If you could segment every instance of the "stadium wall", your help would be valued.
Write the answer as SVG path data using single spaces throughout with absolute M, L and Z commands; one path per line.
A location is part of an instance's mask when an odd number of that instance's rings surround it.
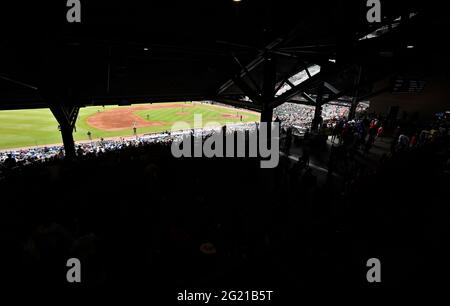
M 384 114 L 388 114 L 391 107 L 399 106 L 398 116 L 401 117 L 404 112 L 409 116 L 416 113 L 421 119 L 430 119 L 434 117 L 436 113 L 444 112 L 450 110 L 450 88 L 447 79 L 440 79 L 427 82 L 426 86 L 423 92 L 419 94 L 393 94 L 389 92 L 380 95 L 372 99 L 371 100 L 369 111 Z

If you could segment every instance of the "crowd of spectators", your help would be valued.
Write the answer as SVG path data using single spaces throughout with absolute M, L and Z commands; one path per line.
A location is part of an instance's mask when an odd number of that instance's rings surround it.
M 181 134 L 170 135 L 167 131 L 166 133 L 125 138 L 112 139 L 84 142 L 79 142 L 77 152 L 99 153 L 108 150 L 120 149 L 123 147 L 134 146 L 147 143 L 170 142 Z M 26 165 L 31 163 L 45 161 L 54 158 L 62 158 L 64 155 L 64 149 L 62 145 L 54 145 L 19 149 L 15 149 L 0 151 L 0 166 L 5 163 L 11 165 Z M 278 118 L 281 124 L 281 127 L 285 129 L 294 126 L 302 128 L 309 128 L 314 114 L 314 107 L 291 103 L 285 103 L 274 110 L 274 118 Z M 322 116 L 325 122 L 331 121 L 335 122 L 337 118 L 345 118 L 348 114 L 348 107 L 335 105 L 323 105 Z M 232 127 L 238 130 L 240 127 L 249 128 L 255 124 L 238 124 Z M 367 108 L 363 104 L 357 111 L 362 111 Z M 203 132 L 208 134 L 208 131 Z
M 237 286 L 294 287 L 340 287 L 363 283 L 367 270 L 365 263 L 368 258 L 381 258 L 383 263 L 383 286 L 432 284 L 437 282 L 449 255 L 442 246 L 448 237 L 448 209 L 443 195 L 448 185 L 449 126 L 447 121 L 435 121 L 415 126 L 403 124 L 394 132 L 379 130 L 386 122 L 381 116 L 360 117 L 353 122 L 337 119 L 329 123 L 333 128 L 342 125 L 329 155 L 330 162 L 320 171 L 310 165 L 308 157 L 318 154 L 313 148 L 302 147 L 303 156 L 297 162 L 286 156 L 281 156 L 278 168 L 261 170 L 258 159 L 248 158 L 236 159 L 172 158 L 169 135 L 156 141 L 146 141 L 139 138 L 79 144 L 79 157 L 74 162 L 56 158 L 19 168 L 0 181 L 0 192 L 5 200 L 1 207 L 1 245 L 9 252 L 2 252 L 0 261 L 8 264 L 1 272 L 9 281 L 35 286 L 47 284 L 65 286 L 66 260 L 72 257 L 80 258 L 83 266 L 83 287 L 145 285 L 149 288 L 183 288 L 190 286 L 202 288 Z M 368 164 L 364 156 L 364 145 L 354 142 L 363 128 L 367 129 L 365 141 L 376 131 L 375 140 L 387 144 L 387 151 L 376 164 Z M 422 135 L 416 141 L 410 142 L 415 134 Z M 389 152 L 390 139 L 395 144 Z
M 315 107 L 306 105 L 291 103 L 285 103 L 274 109 L 274 118 L 278 118 L 280 120 L 282 128 L 285 128 L 294 126 L 302 128 L 310 128 L 314 113 Z M 330 120 L 335 120 L 339 118 L 344 118 L 348 117 L 349 107 L 347 106 L 331 104 L 325 104 L 322 108 L 322 118 L 324 123 Z M 364 103 L 360 103 L 357 109 L 357 113 L 362 113 L 367 112 L 368 104 Z
M 345 218 L 351 226 L 353 231 L 364 235 L 368 241 L 377 241 L 373 245 L 361 239 L 355 244 L 379 254 L 389 260 L 395 257 L 404 259 L 403 263 L 413 268 L 409 270 L 398 268 L 397 273 L 404 273 L 402 279 L 404 285 L 413 286 L 422 279 L 426 279 L 431 283 L 423 283 L 422 286 L 439 285 L 446 281 L 440 276 L 443 263 L 449 254 L 445 246 L 450 236 L 450 229 L 446 220 L 450 215 L 447 203 L 448 199 L 447 189 L 450 182 L 450 119 L 436 119 L 429 121 L 411 121 L 395 122 L 393 131 L 386 128 L 391 124 L 383 117 L 357 119 L 354 123 L 345 122 L 343 126 L 349 125 L 350 132 L 341 136 L 342 145 L 338 145 L 332 150 L 328 169 L 335 171 L 343 177 L 341 190 L 346 208 Z M 372 163 L 366 155 L 367 145 L 377 147 L 378 154 L 372 154 Z M 365 132 L 360 130 L 366 127 L 366 137 L 361 137 Z
M 289 127 L 291 126 L 308 127 L 310 126 L 314 113 L 314 107 L 291 103 L 285 103 L 280 106 L 274 109 L 273 115 L 280 120 L 281 126 L 283 128 Z
M 136 147 L 149 144 L 165 143 L 169 144 L 176 140 L 180 140 L 187 133 L 197 136 L 201 135 L 207 137 L 221 128 L 211 129 L 203 129 L 171 132 L 167 131 L 163 133 L 151 134 L 125 138 L 124 137 L 113 139 L 103 139 L 79 142 L 76 146 L 76 152 L 78 156 L 90 154 L 98 155 L 110 151 L 119 150 L 130 147 Z M 60 159 L 64 158 L 64 147 L 60 145 L 36 147 L 22 149 L 13 149 L 0 152 L 0 168 L 10 168 L 14 166 L 25 166 L 34 163 L 45 162 L 54 159 Z M 253 123 L 240 123 L 227 126 L 227 131 L 238 131 L 255 129 L 256 125 Z

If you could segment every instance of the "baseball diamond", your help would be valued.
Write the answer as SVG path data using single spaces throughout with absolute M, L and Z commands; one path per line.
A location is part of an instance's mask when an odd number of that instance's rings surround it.
M 180 121 L 186 122 L 192 126 L 195 114 L 202 114 L 204 123 L 215 122 L 221 124 L 259 121 L 259 114 L 249 111 L 220 105 L 216 105 L 200 102 L 178 102 L 174 103 L 160 103 L 123 106 L 97 106 L 81 108 L 73 138 L 77 141 L 89 140 L 88 131 L 93 139 L 133 136 L 133 127 L 135 126 L 139 135 L 170 130 L 173 123 Z M 22 110 L 0 111 L 0 150 L 38 146 L 61 143 L 61 138 L 57 123 L 49 109 L 35 109 L 33 110 Z

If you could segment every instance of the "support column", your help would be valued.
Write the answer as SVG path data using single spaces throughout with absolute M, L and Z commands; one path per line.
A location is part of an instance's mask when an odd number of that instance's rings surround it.
M 273 112 L 273 108 L 269 105 L 272 103 L 275 96 L 276 78 L 276 61 L 275 57 L 271 55 L 267 55 L 265 59 L 264 66 L 264 75 L 262 93 L 262 105 L 261 118 L 261 122 L 272 122 Z
M 361 79 L 362 73 L 362 68 L 360 65 L 358 68 L 358 74 L 355 80 L 355 83 L 353 93 L 352 103 L 350 107 L 348 118 L 348 120 L 352 120 L 354 119 L 356 115 L 356 111 L 358 104 L 359 87 Z
M 263 106 L 261 113 L 261 122 L 272 122 L 273 114 L 273 110 L 274 109 Z
M 260 103 L 261 105 L 261 124 L 266 124 L 267 132 L 266 139 L 267 145 L 271 150 L 272 142 L 272 130 L 273 108 L 271 105 L 275 99 L 276 79 L 276 58 L 271 54 L 266 54 L 265 56 L 263 69 L 263 80 Z M 260 175 L 261 183 L 260 187 L 261 189 L 260 195 L 262 202 L 259 208 L 260 215 L 258 219 L 258 225 L 255 226 L 258 232 L 263 233 L 266 226 L 270 223 L 271 209 L 271 205 L 274 201 L 274 197 L 276 185 L 274 178 L 272 169 L 261 169 Z M 262 141 L 261 135 L 258 133 L 258 142 Z
M 61 133 L 64 146 L 65 154 L 65 159 L 71 160 L 76 157 L 75 145 L 73 137 L 73 132 L 78 115 L 79 107 L 73 106 L 66 106 L 59 104 L 54 103 L 50 106 L 50 110 L 51 110 L 59 125 Z
M 351 104 L 349 112 L 348 119 L 350 121 L 354 119 L 355 119 L 356 115 L 356 111 L 358 104 L 355 100 L 355 96 L 352 100 L 352 104 Z
M 319 128 L 319 124 L 321 123 L 322 119 L 322 105 L 323 97 L 324 85 L 324 81 L 319 84 L 317 95 L 315 109 L 314 116 L 312 121 L 311 130 L 313 132 L 317 132 Z
M 76 155 L 75 146 L 73 135 L 73 128 L 65 124 L 61 124 L 63 125 L 60 125 L 62 138 L 64 146 L 65 154 L 65 158 L 71 160 L 75 159 Z

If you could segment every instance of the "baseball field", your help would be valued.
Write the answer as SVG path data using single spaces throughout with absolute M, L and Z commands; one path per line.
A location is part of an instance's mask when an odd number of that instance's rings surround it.
M 89 139 L 88 132 L 90 132 L 92 139 L 133 136 L 135 127 L 138 135 L 160 132 L 170 130 L 174 122 L 186 122 L 193 128 L 194 115 L 201 114 L 203 123 L 216 122 L 221 125 L 229 123 L 248 122 L 254 122 L 259 120 L 259 114 L 234 108 L 195 102 L 179 102 L 173 103 L 144 104 L 128 106 L 99 106 L 81 108 L 74 133 L 74 140 L 79 141 Z M 49 109 L 34 109 L 27 110 L 0 111 L 0 149 L 21 148 L 54 144 L 58 144 L 62 142 L 57 123 Z

